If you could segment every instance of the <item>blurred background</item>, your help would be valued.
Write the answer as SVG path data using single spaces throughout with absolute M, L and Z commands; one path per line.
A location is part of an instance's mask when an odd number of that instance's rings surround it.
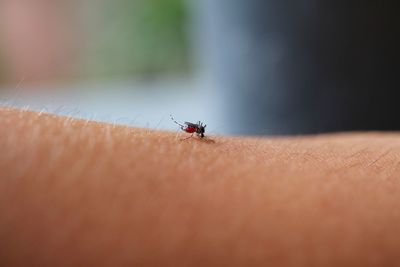
M 301 0 L 294 3 L 258 0 L 114 0 L 0 0 L 0 105 L 20 107 L 82 118 L 135 126 L 162 129 L 177 129 L 169 119 L 169 114 L 173 114 L 178 121 L 204 121 L 210 134 L 292 135 L 340 131 L 369 130 L 400 130 L 400 119 L 398 115 L 399 77 L 400 18 L 396 13 L 399 5 L 394 1 L 333 1 Z

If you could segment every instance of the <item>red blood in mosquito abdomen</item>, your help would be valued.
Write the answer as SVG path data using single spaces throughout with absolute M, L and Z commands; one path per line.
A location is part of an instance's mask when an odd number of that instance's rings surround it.
M 189 133 L 193 133 L 196 132 L 196 128 L 194 127 L 187 127 L 185 130 L 185 132 Z

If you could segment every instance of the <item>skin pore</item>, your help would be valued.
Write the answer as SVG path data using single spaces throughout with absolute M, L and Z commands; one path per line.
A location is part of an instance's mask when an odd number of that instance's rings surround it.
M 400 134 L 365 133 L 324 135 L 308 137 L 275 138 L 221 137 L 209 136 L 203 140 L 196 138 L 181 141 L 186 133 L 154 131 L 107 124 L 0 107 L 0 266 L 394 266 L 400 264 L 400 178 Z

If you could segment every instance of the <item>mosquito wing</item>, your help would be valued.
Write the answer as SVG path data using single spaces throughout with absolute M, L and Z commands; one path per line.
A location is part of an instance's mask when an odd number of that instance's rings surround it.
M 199 126 L 197 124 L 189 122 L 185 122 L 186 125 L 190 127 L 196 128 Z

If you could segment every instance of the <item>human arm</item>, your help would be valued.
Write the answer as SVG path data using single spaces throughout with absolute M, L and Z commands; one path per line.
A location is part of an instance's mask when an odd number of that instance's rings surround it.
M 396 134 L 345 134 L 308 137 L 278 138 L 210 137 L 204 140 L 192 139 L 181 141 L 182 135 L 175 133 L 139 129 L 4 108 L 0 110 L 0 266 L 34 265 L 47 266 L 107 266 L 222 266 L 293 266 L 328 266 L 332 265 L 349 266 L 387 265 L 399 263 L 400 241 L 396 234 L 400 229 L 400 168 L 400 136 Z

